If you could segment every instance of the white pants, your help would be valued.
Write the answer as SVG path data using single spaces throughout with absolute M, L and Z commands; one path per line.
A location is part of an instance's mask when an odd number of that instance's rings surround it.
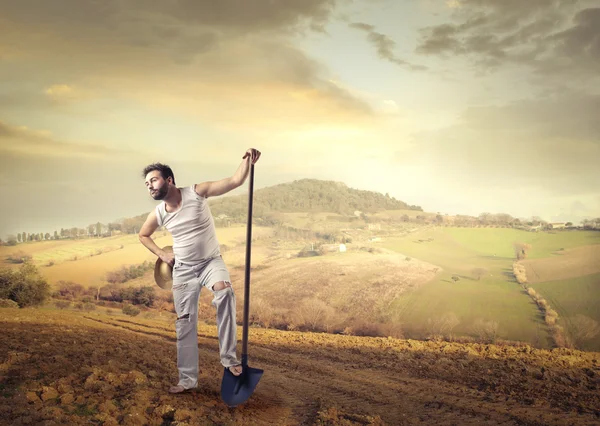
M 212 304 L 216 309 L 216 314 L 221 363 L 225 368 L 241 364 L 236 355 L 237 340 L 236 327 L 236 298 L 232 287 L 228 270 L 220 255 L 197 265 L 186 265 L 176 260 L 173 269 L 173 292 L 174 304 L 177 316 L 176 324 L 177 346 L 177 364 L 179 372 L 179 385 L 187 389 L 196 387 L 198 382 L 198 366 L 199 362 L 197 328 L 198 318 L 198 305 L 201 288 L 206 287 L 213 292 L 213 299 Z M 213 291 L 214 284 L 223 280 L 226 286 L 223 290 Z

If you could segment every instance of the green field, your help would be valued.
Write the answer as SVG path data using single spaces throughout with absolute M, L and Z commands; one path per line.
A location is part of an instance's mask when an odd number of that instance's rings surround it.
M 578 314 L 583 315 L 600 323 L 600 274 L 589 275 L 565 280 L 559 280 L 540 283 L 535 284 L 535 288 L 549 303 L 559 314 L 559 323 L 565 327 L 570 333 L 574 333 L 578 323 L 573 318 Z M 587 350 L 600 351 L 600 333 L 593 339 L 583 342 L 582 348 Z
M 439 228 L 422 230 L 403 237 L 391 238 L 381 243 L 382 247 L 438 265 L 444 270 L 433 281 L 396 301 L 394 305 L 406 330 L 416 334 L 424 332 L 428 318 L 434 319 L 448 312 L 454 313 L 461 322 L 454 330 L 457 334 L 472 334 L 472 327 L 477 319 L 497 322 L 499 338 L 528 341 L 545 348 L 550 344 L 547 329 L 537 308 L 510 275 L 514 259 L 513 242 L 525 242 L 531 244 L 530 258 L 550 257 L 555 250 L 599 243 L 600 234 L 593 232 L 575 232 L 535 233 L 511 229 L 497 228 Z M 562 290 L 555 295 L 555 303 L 560 314 L 559 306 L 564 306 L 567 312 L 579 312 L 582 306 L 585 312 L 599 309 L 600 295 L 597 290 L 581 291 L 584 287 L 590 290 L 589 279 L 577 278 L 556 283 L 556 287 Z M 486 272 L 478 281 L 474 272 L 475 268 L 483 268 Z M 455 284 L 450 278 L 455 275 L 461 278 Z M 579 300 L 579 305 L 570 304 L 569 300 Z M 534 287 L 543 293 L 541 283 Z

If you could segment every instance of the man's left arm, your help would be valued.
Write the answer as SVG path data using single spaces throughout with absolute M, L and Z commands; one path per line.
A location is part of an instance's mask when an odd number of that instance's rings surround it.
M 236 171 L 232 176 L 216 181 L 209 181 L 198 184 L 195 185 L 195 192 L 199 195 L 206 198 L 222 195 L 242 185 L 245 181 L 249 173 L 250 168 L 250 164 L 255 164 L 258 160 L 262 152 L 250 147 L 243 156 L 243 160 Z

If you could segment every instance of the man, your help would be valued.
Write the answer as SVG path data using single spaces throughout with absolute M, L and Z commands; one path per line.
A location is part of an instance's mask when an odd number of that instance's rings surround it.
M 236 331 L 236 300 L 227 268 L 221 256 L 213 218 L 206 199 L 224 194 L 242 185 L 248 176 L 251 164 L 256 164 L 261 154 L 259 150 L 249 148 L 244 155 L 242 162 L 233 176 L 217 181 L 210 181 L 185 187 L 176 187 L 173 171 L 169 166 L 158 163 L 147 166 L 143 172 L 146 187 L 153 199 L 162 201 L 148 216 L 139 233 L 140 242 L 152 252 L 173 267 L 173 297 L 176 314 L 177 360 L 180 381 L 169 389 L 169 393 L 181 393 L 198 385 L 198 341 L 197 337 L 198 303 L 201 287 L 207 287 L 213 294 L 213 305 L 216 309 L 217 325 L 221 364 L 236 376 L 241 374 L 242 366 L 236 355 L 237 338 Z M 173 253 L 164 252 L 150 237 L 159 226 L 164 226 L 173 235 Z

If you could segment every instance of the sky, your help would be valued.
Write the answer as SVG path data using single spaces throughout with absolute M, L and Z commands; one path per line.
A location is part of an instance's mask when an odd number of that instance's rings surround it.
M 19 232 L 46 232 L 138 215 L 151 210 L 157 203 L 148 196 L 141 173 L 145 165 L 158 161 L 172 166 L 178 187 L 233 175 L 248 147 L 263 152 L 255 170 L 255 189 L 304 178 L 335 180 L 357 189 L 376 191 L 441 214 L 507 213 L 520 218 L 539 216 L 548 221 L 579 221 L 600 216 L 600 6 L 597 0 L 317 0 L 167 0 L 159 2 L 136 0 L 0 0 L 0 195 L 2 202 L 0 237 Z M 247 193 L 247 184 L 231 193 Z

